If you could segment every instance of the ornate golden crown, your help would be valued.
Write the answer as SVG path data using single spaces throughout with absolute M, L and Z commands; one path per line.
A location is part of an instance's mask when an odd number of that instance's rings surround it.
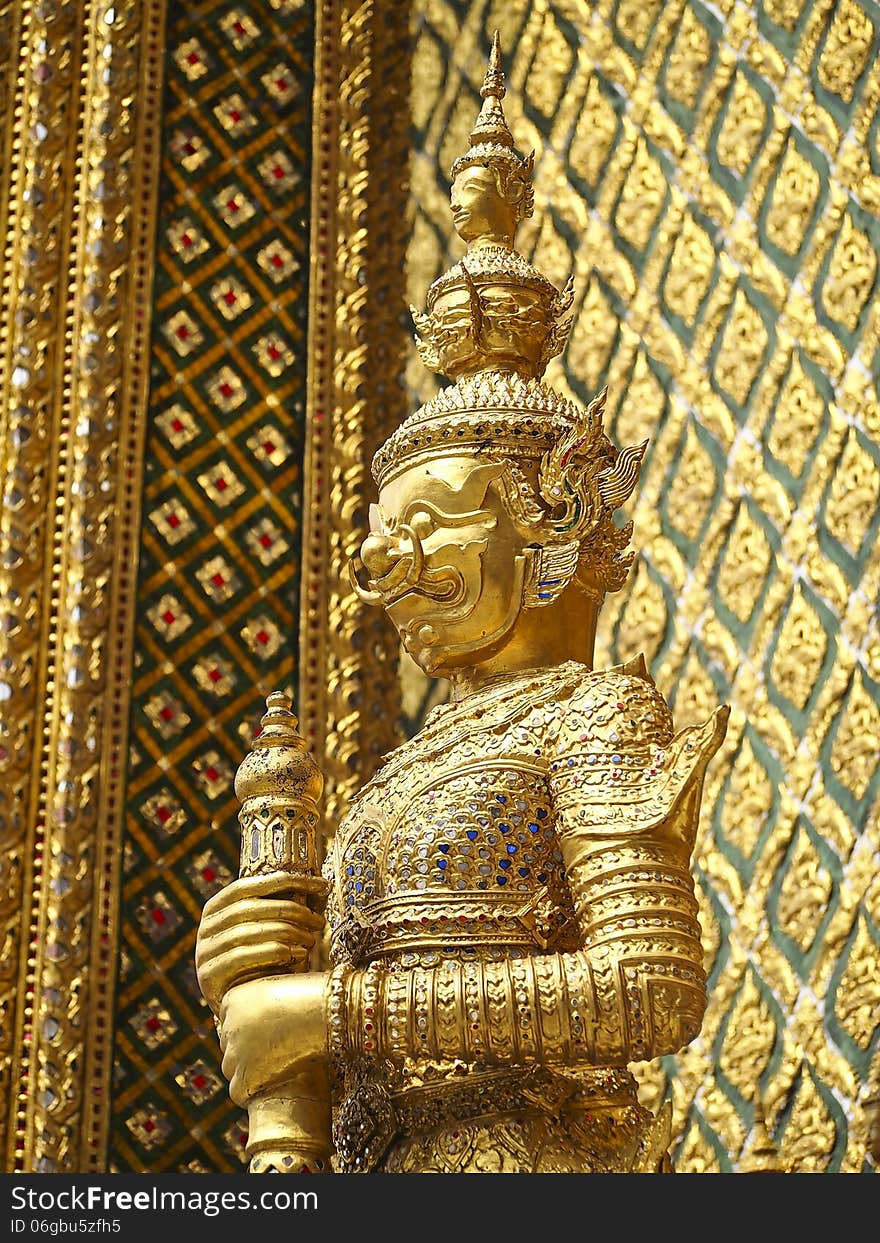
M 517 211 L 519 220 L 532 215 L 534 195 L 531 179 L 534 160 L 534 151 L 524 158 L 516 154 L 512 135 L 503 112 L 502 101 L 506 94 L 501 59 L 499 33 L 495 30 L 487 69 L 481 91 L 483 103 L 475 125 L 470 133 L 470 148 L 453 162 L 450 175 L 452 181 L 469 166 L 496 167 L 503 177 L 522 183 L 522 193 L 518 196 Z
M 573 281 L 561 292 L 511 245 L 475 238 L 464 257 L 430 286 L 426 314 L 413 309 L 419 352 L 426 365 L 455 381 L 408 417 L 375 454 L 371 470 L 379 487 L 417 459 L 464 453 L 509 465 L 500 483 L 513 518 L 544 548 L 544 562 L 552 561 L 560 592 L 576 573 L 581 586 L 598 594 L 621 587 L 633 556 L 625 553 L 632 527 L 616 528 L 612 512 L 627 500 L 636 483 L 647 442 L 618 451 L 602 428 L 605 391 L 585 409 L 557 392 L 540 378 L 550 358 L 563 350 L 572 323 Z M 453 180 L 470 167 L 507 167 L 530 181 L 533 160 L 517 157 L 501 104 L 505 93 L 496 32 L 482 92 L 484 102 L 467 153 L 452 165 Z M 504 184 L 482 188 L 488 203 L 494 193 L 504 197 Z

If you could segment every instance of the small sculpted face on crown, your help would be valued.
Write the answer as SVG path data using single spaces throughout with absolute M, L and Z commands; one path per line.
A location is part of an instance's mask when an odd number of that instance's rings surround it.
M 490 167 L 471 165 L 460 172 L 453 181 L 451 191 L 451 206 L 453 223 L 456 233 L 468 244 L 497 244 L 512 247 L 517 223 L 517 187 L 521 198 L 522 183 L 511 181 L 506 186 L 500 174 Z
M 533 213 L 534 197 L 532 178 L 534 152 L 523 158 L 517 152 L 501 106 L 505 91 L 497 35 L 481 92 L 483 103 L 466 152 L 452 164 L 451 206 L 454 228 L 467 245 L 466 255 L 430 285 L 425 312 L 411 306 L 420 356 L 425 365 L 455 380 L 489 370 L 533 379 L 540 375 L 549 359 L 562 351 L 570 327 L 574 293 L 572 281 L 561 292 L 514 248 L 518 223 Z
M 493 654 L 503 645 L 521 612 L 526 562 L 524 537 L 518 532 L 494 483 L 504 472 L 503 464 L 481 462 L 471 454 L 417 462 L 400 472 L 381 489 L 378 505 L 371 506 L 371 533 L 362 545 L 360 563 L 355 562 L 360 598 L 384 605 L 408 652 L 426 673 L 446 677 Z

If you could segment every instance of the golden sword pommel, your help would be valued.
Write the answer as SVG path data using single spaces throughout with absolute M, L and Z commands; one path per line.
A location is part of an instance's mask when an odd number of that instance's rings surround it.
M 255 736 L 235 776 L 235 793 L 240 802 L 241 855 L 240 877 L 250 877 L 282 871 L 291 877 L 291 891 L 313 910 L 322 910 L 328 886 L 321 876 L 321 823 L 319 803 L 323 790 L 323 777 L 300 734 L 289 696 L 277 690 L 268 696 L 259 734 Z M 328 1171 L 331 1150 L 329 1089 L 325 1071 L 307 1070 L 264 1097 L 254 1098 L 249 1107 L 249 1138 L 247 1150 L 251 1173 L 315 1173 Z

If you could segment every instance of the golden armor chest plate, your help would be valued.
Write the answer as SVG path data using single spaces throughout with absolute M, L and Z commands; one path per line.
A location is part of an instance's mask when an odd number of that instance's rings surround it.
M 332 888 L 328 909 L 333 961 L 365 962 L 383 956 L 404 965 L 426 965 L 447 957 L 501 957 L 547 949 L 563 949 L 577 944 L 573 907 L 559 846 L 547 775 L 555 715 L 553 702 L 560 689 L 558 670 L 552 689 L 533 677 L 507 694 L 485 692 L 471 703 L 437 709 L 422 734 L 396 751 L 354 801 L 337 834 L 325 871 Z

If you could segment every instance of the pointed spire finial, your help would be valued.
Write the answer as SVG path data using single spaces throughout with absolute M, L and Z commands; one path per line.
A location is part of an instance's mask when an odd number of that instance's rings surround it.
M 503 99 L 506 93 L 503 70 L 501 62 L 500 39 L 499 32 L 496 28 L 493 34 L 492 46 L 481 92 L 481 97 L 485 99 L 490 95 L 496 96 L 499 100 Z
M 471 148 L 483 145 L 495 146 L 513 150 L 514 143 L 512 135 L 503 112 L 502 101 L 506 93 L 501 58 L 499 33 L 496 29 L 493 36 L 492 46 L 482 88 L 480 92 L 483 103 L 470 137 Z

